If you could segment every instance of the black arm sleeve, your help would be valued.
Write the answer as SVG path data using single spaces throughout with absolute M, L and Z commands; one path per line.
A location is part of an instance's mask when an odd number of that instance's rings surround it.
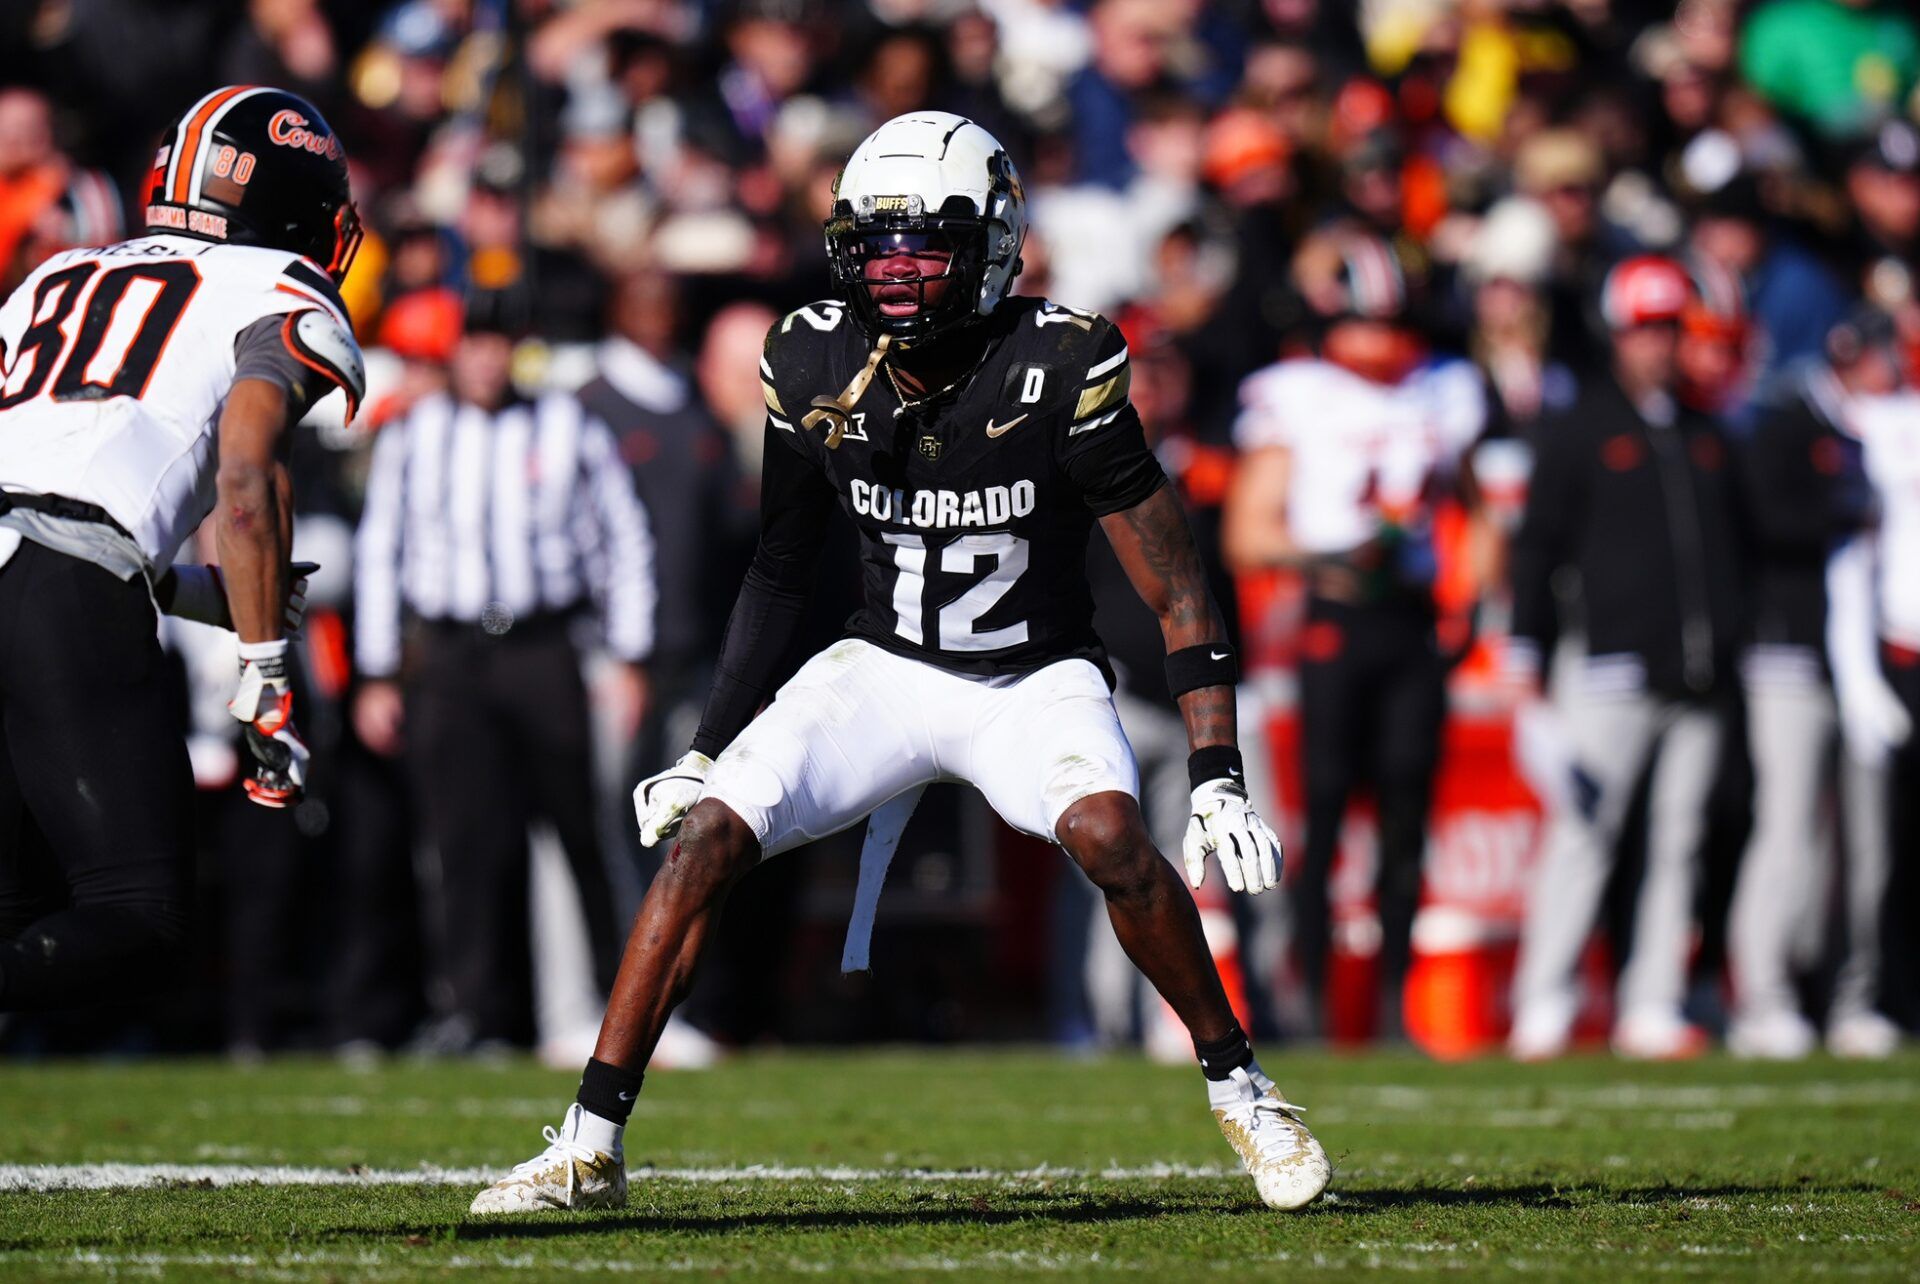
M 729 618 L 716 668 L 716 674 L 692 748 L 710 757 L 717 756 L 750 721 L 764 702 L 773 678 L 797 636 L 817 555 L 825 536 L 837 497 L 822 472 L 789 441 L 790 434 L 767 424 L 761 485 L 761 529 L 755 554 Z

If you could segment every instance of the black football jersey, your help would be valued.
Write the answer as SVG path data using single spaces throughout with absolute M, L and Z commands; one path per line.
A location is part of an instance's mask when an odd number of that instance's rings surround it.
M 946 668 L 981 674 L 1018 673 L 1076 655 L 1107 667 L 1094 627 L 1085 560 L 1091 521 L 1138 504 L 1166 482 L 1129 400 L 1129 354 L 1117 327 L 1102 317 L 1037 299 L 1015 297 L 982 321 L 989 336 L 982 359 L 952 390 L 915 405 L 905 404 L 884 366 L 868 370 L 873 347 L 839 301 L 817 302 L 783 317 L 769 332 L 761 370 L 769 413 L 768 450 L 795 450 L 822 474 L 861 536 L 863 605 L 849 623 L 849 634 Z M 836 447 L 827 445 L 827 416 L 806 417 L 821 398 L 841 401 L 844 431 Z

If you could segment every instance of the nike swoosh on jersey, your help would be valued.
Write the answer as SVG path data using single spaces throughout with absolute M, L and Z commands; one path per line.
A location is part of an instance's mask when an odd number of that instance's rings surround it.
M 990 418 L 986 427 L 986 435 L 990 438 L 996 438 L 1011 430 L 1028 418 L 1031 412 L 1027 412 L 1004 424 L 997 424 Z

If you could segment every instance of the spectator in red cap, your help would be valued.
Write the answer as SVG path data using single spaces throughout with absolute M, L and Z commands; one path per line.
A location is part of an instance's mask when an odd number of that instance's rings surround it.
M 399 361 L 399 375 L 388 387 L 384 380 L 377 390 L 370 388 L 367 405 L 358 421 L 362 431 L 373 432 L 406 415 L 416 401 L 444 389 L 447 369 L 464 326 L 464 305 L 459 293 L 448 287 L 436 286 L 411 291 L 394 299 L 382 313 L 376 332 L 377 351 L 383 349 Z
M 1679 399 L 1694 409 L 1729 420 L 1744 410 L 1754 388 L 1756 371 L 1754 329 L 1739 280 L 1710 259 L 1691 263 L 1695 294 L 1682 315 L 1680 344 L 1676 354 L 1680 372 Z
M 1522 713 L 1522 726 L 1559 729 L 1531 739 L 1562 751 L 1533 756 L 1553 816 L 1523 931 L 1510 1050 L 1524 1060 L 1556 1056 L 1568 1046 L 1578 1002 L 1574 970 L 1592 926 L 1635 785 L 1654 759 L 1647 861 L 1613 1037 L 1621 1055 L 1659 1060 L 1696 1055 L 1706 1037 L 1682 1017 L 1697 854 L 1723 736 L 1717 700 L 1728 687 L 1740 626 L 1741 536 L 1727 446 L 1713 422 L 1677 400 L 1679 327 L 1694 291 L 1685 269 L 1669 258 L 1642 255 L 1617 264 L 1604 281 L 1598 307 L 1611 337 L 1611 376 L 1590 379 L 1569 411 L 1543 419 L 1535 434 L 1536 465 L 1524 518 L 1512 548 L 1513 636 L 1508 651 L 1515 677 L 1537 696 L 1561 628 L 1555 582 L 1577 573 L 1586 655 L 1555 684 L 1557 720 L 1537 701 Z
M 464 307 L 460 295 L 449 287 L 432 287 L 408 293 L 395 300 L 383 313 L 378 331 L 378 344 L 404 359 L 445 365 L 450 360 L 462 332 Z

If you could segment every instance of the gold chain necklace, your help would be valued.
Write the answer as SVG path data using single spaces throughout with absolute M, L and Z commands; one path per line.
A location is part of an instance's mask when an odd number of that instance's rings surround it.
M 924 393 L 917 397 L 910 395 L 902 385 L 890 360 L 883 363 L 883 368 L 903 408 L 917 409 L 922 405 L 935 401 L 956 389 L 972 374 L 974 367 L 970 367 L 947 385 L 935 391 Z

